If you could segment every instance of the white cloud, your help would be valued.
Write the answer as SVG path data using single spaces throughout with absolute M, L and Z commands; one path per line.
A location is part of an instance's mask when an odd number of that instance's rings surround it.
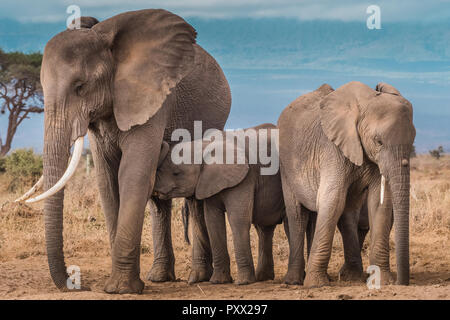
M 450 0 L 437 0 L 425 2 L 421 0 L 368 0 L 367 2 L 358 0 L 324 0 L 320 1 L 312 0 L 211 0 L 133 0 L 126 1 L 120 0 L 65 0 L 61 1 L 51 0 L 32 1 L 20 0 L 3 0 L 0 4 L 0 17 L 12 18 L 25 22 L 45 22 L 64 21 L 67 17 L 66 9 L 68 5 L 75 4 L 80 6 L 83 14 L 95 16 L 101 19 L 109 17 L 121 12 L 146 8 L 164 8 L 186 17 L 221 18 L 244 17 L 285 17 L 298 18 L 304 20 L 313 20 L 317 19 L 326 20 L 361 21 L 367 19 L 366 8 L 370 5 L 375 4 L 381 7 L 382 21 L 433 21 L 437 19 L 450 19 Z

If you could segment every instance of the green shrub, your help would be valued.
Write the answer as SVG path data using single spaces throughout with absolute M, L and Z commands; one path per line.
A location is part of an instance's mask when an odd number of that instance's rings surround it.
M 32 149 L 17 149 L 7 156 L 5 158 L 5 172 L 13 178 L 12 182 L 8 189 L 11 191 L 15 191 L 20 188 L 31 183 L 35 183 L 42 174 L 43 165 L 42 156 L 34 153 Z
M 440 145 L 437 149 L 429 151 L 430 155 L 435 158 L 438 159 L 443 155 L 444 151 L 443 147 L 441 146 Z

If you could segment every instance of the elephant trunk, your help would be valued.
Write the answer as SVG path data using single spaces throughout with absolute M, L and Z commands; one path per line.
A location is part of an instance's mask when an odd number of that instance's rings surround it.
M 395 229 L 396 256 L 397 264 L 397 283 L 403 285 L 409 285 L 409 193 L 410 177 L 409 172 L 393 176 L 390 181 L 390 185 L 392 193 Z
M 67 280 L 68 276 L 64 259 L 63 246 L 63 214 L 64 188 L 58 192 L 45 200 L 44 209 L 45 235 L 48 260 L 49 268 L 52 279 L 57 287 L 62 290 L 66 288 Z M 55 125 L 61 129 L 59 131 L 46 125 L 46 129 L 51 128 L 45 135 L 43 163 L 44 187 L 45 191 L 49 189 L 55 185 L 65 172 L 69 156 L 70 140 L 70 136 L 64 132 L 71 132 L 62 126 Z
M 410 146 L 398 146 L 389 150 L 391 161 L 388 172 L 388 177 L 390 189 L 392 193 L 392 200 L 394 216 L 397 270 L 397 283 L 401 285 L 408 285 L 410 268 L 409 263 L 409 208 L 410 186 L 410 169 L 409 162 Z

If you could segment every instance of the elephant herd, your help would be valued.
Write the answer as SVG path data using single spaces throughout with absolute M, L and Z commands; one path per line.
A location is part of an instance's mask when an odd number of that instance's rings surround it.
M 175 129 L 182 128 L 193 134 L 195 121 L 202 121 L 202 128 L 223 130 L 231 107 L 231 95 L 228 83 L 218 63 L 196 43 L 196 31 L 182 18 L 167 11 L 150 9 L 123 13 L 101 22 L 91 17 L 81 17 L 81 29 L 66 30 L 53 37 L 45 47 L 41 71 L 41 80 L 45 103 L 43 175 L 44 194 L 31 198 L 31 192 L 21 199 L 29 203 L 44 200 L 45 235 L 50 275 L 59 290 L 67 290 L 67 274 L 63 248 L 63 212 L 64 186 L 73 174 L 80 158 L 84 136 L 88 134 L 94 161 L 99 192 L 111 245 L 112 269 L 104 288 L 107 293 L 142 293 L 145 284 L 140 277 L 140 247 L 145 208 L 150 198 L 157 206 L 151 211 L 154 261 L 147 279 L 158 282 L 175 280 L 174 261 L 171 234 L 171 203 L 173 197 L 185 197 L 192 228 L 192 264 L 188 282 L 210 281 L 214 283 L 231 283 L 230 264 L 226 243 L 225 211 L 231 227 L 238 271 L 236 284 L 245 284 L 274 278 L 272 239 L 275 226 L 283 221 L 289 244 L 288 271 L 284 278 L 285 283 L 315 287 L 329 284 L 327 272 L 336 225 L 342 234 L 345 262 L 341 272 L 342 277 L 353 280 L 363 277 L 361 245 L 370 227 L 370 264 L 380 267 L 382 284 L 392 281 L 389 263 L 389 235 L 394 222 L 397 271 L 397 284 L 409 284 L 409 157 L 415 136 L 411 104 L 391 85 L 380 83 L 373 89 L 359 82 L 350 82 L 335 90 L 326 84 L 314 91 L 301 96 L 283 110 L 276 125 L 265 124 L 251 129 L 279 132 L 278 153 L 281 168 L 275 175 L 260 175 L 261 163 L 213 164 L 176 164 L 168 154 L 177 144 L 170 139 Z M 257 269 L 253 265 L 249 232 L 251 224 L 255 225 L 259 239 Z M 306 236 L 308 256 L 304 257 Z M 268 144 L 275 138 L 269 135 Z M 68 165 L 72 145 L 74 149 Z

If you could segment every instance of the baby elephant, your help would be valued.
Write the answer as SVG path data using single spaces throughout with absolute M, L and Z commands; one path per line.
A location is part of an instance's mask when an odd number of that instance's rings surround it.
M 282 222 L 285 216 L 285 209 L 278 165 L 277 145 L 271 145 L 275 142 L 275 125 L 265 124 L 252 128 L 246 129 L 240 134 L 245 133 L 245 150 L 241 149 L 231 139 L 216 139 L 212 142 L 200 141 L 203 158 L 202 164 L 175 164 L 174 157 L 183 153 L 182 159 L 194 152 L 196 142 L 183 142 L 176 145 L 169 151 L 167 146 L 163 146 L 154 189 L 155 195 L 162 199 L 181 197 L 193 197 L 204 202 L 204 215 L 212 250 L 214 270 L 209 282 L 216 283 L 232 283 L 230 272 L 230 260 L 227 247 L 225 212 L 227 212 L 228 220 L 231 227 L 238 271 L 237 284 L 243 285 L 259 281 L 274 279 L 274 267 L 272 249 L 272 240 L 275 227 Z M 255 274 L 250 242 L 250 227 L 253 222 L 259 236 L 259 253 L 257 270 Z M 239 150 L 245 158 L 237 163 Z M 226 131 L 220 134 L 220 138 L 231 133 Z M 275 162 L 276 169 L 271 172 L 263 170 L 273 168 Z M 225 161 L 227 153 L 233 161 Z M 206 161 L 208 156 L 213 158 L 217 161 Z M 222 147 L 223 153 L 214 147 Z

